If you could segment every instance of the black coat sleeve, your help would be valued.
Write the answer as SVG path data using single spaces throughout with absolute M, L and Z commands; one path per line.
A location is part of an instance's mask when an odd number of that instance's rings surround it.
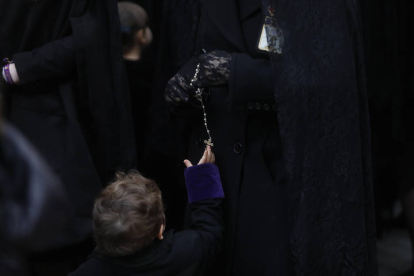
M 15 63 L 17 72 L 20 80 L 18 84 L 22 85 L 36 81 L 58 78 L 67 78 L 76 75 L 76 57 L 73 36 L 68 36 L 61 39 L 50 42 L 41 47 L 31 51 L 14 54 L 13 59 Z
M 274 100 L 271 64 L 269 60 L 263 59 L 256 59 L 245 53 L 233 53 L 232 58 L 229 83 L 229 105 L 234 108 L 242 107 L 244 108 L 250 102 L 256 102 L 273 104 Z
M 204 263 L 209 263 L 215 254 L 222 250 L 224 225 L 223 218 L 223 212 L 222 203 L 223 199 L 206 199 L 208 200 L 203 200 L 193 203 L 190 207 L 191 229 L 197 233 L 199 243 L 197 249 Z
M 221 250 L 223 238 L 223 215 L 222 198 L 224 198 L 224 194 L 217 165 L 207 163 L 207 164 L 198 165 L 187 168 L 185 172 L 186 182 L 190 204 L 190 228 L 195 232 L 196 242 L 195 247 L 197 251 L 193 254 L 199 253 L 201 257 L 202 263 L 208 263 L 216 253 Z

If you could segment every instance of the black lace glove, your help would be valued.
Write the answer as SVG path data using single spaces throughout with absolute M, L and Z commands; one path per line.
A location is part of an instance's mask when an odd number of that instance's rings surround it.
M 205 88 L 215 86 L 226 85 L 229 80 L 230 70 L 231 54 L 223 51 L 214 51 L 202 55 L 186 64 L 174 77 L 170 79 L 166 87 L 165 94 L 166 101 L 172 104 L 179 104 L 183 102 L 192 104 L 196 89 L 197 88 Z M 194 76 L 197 64 L 200 64 L 200 71 L 196 79 L 193 83 L 193 87 L 190 86 L 191 81 Z
M 188 102 L 191 100 L 191 96 L 195 94 L 195 88 L 190 86 L 191 78 L 192 80 L 191 72 L 195 72 L 196 65 L 198 64 L 192 61 L 190 63 L 185 65 L 177 74 L 168 81 L 165 91 L 165 98 L 168 103 L 173 104 L 178 104 L 184 102 Z
M 229 80 L 230 72 L 231 54 L 223 51 L 215 51 L 208 53 L 204 54 L 199 57 L 200 69 L 197 79 L 193 84 L 196 88 L 226 85 Z

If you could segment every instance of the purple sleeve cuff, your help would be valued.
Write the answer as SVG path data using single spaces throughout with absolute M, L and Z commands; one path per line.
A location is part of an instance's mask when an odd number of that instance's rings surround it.
M 185 170 L 185 176 L 188 195 L 189 200 L 190 204 L 202 200 L 216 198 L 224 198 L 224 194 L 219 172 L 219 171 L 216 165 L 209 163 L 197 165 L 190 167 Z

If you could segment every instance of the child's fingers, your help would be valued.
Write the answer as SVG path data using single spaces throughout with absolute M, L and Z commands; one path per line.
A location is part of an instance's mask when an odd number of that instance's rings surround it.
M 206 158 L 205 163 L 209 163 L 210 157 L 210 153 L 209 146 L 207 146 L 205 150 L 206 155 L 205 153 Z
M 184 164 L 185 164 L 187 168 L 193 166 L 191 162 L 190 161 L 186 159 L 185 161 L 184 159 Z
M 205 163 L 213 163 L 215 158 L 214 155 L 214 154 L 211 149 L 211 146 L 208 146 L 206 149 L 207 156 L 206 154 L 206 159 Z
M 213 153 L 211 149 L 211 146 L 208 146 L 207 150 L 208 152 L 208 163 L 212 163 L 212 159 Z
M 208 151 L 206 150 L 205 150 L 203 155 L 198 164 L 201 165 L 199 164 L 203 164 L 207 162 Z
M 211 157 L 212 156 L 211 164 L 212 162 L 214 165 L 215 161 L 215 155 L 212 151 Z

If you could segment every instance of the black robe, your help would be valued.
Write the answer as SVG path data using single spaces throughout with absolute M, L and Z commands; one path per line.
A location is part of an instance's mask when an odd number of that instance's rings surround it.
M 208 124 L 213 140 L 217 163 L 221 170 L 223 185 L 226 194 L 225 209 L 226 227 L 224 252 L 209 275 L 292 275 L 292 264 L 289 252 L 288 234 L 286 176 L 283 166 L 281 147 L 272 82 L 270 59 L 267 56 L 255 50 L 263 20 L 260 2 L 243 1 L 237 6 L 235 2 L 201 1 L 201 14 L 197 38 L 197 49 L 204 49 L 208 52 L 219 50 L 230 52 L 232 57 L 230 77 L 228 86 L 210 88 L 206 106 Z M 187 124 L 192 126 L 189 147 L 189 158 L 194 162 L 204 149 L 203 141 L 207 140 L 206 131 L 202 122 L 202 111 L 198 109 L 191 114 L 191 121 Z
M 73 244 L 90 236 L 92 228 L 91 221 L 91 210 L 94 198 L 104 185 L 111 179 L 116 170 L 133 168 L 135 160 L 135 148 L 126 77 L 123 66 L 119 21 L 115 1 L 88 1 L 84 0 L 72 1 L 1 1 L 1 10 L 7 10 L 7 16 L 0 18 L 1 32 L 0 55 L 14 60 L 20 79 L 19 86 L 8 86 L 6 92 L 6 109 L 9 120 L 15 124 L 39 150 L 64 182 L 76 213 L 77 220 L 69 230 L 66 239 L 62 239 L 61 244 Z

